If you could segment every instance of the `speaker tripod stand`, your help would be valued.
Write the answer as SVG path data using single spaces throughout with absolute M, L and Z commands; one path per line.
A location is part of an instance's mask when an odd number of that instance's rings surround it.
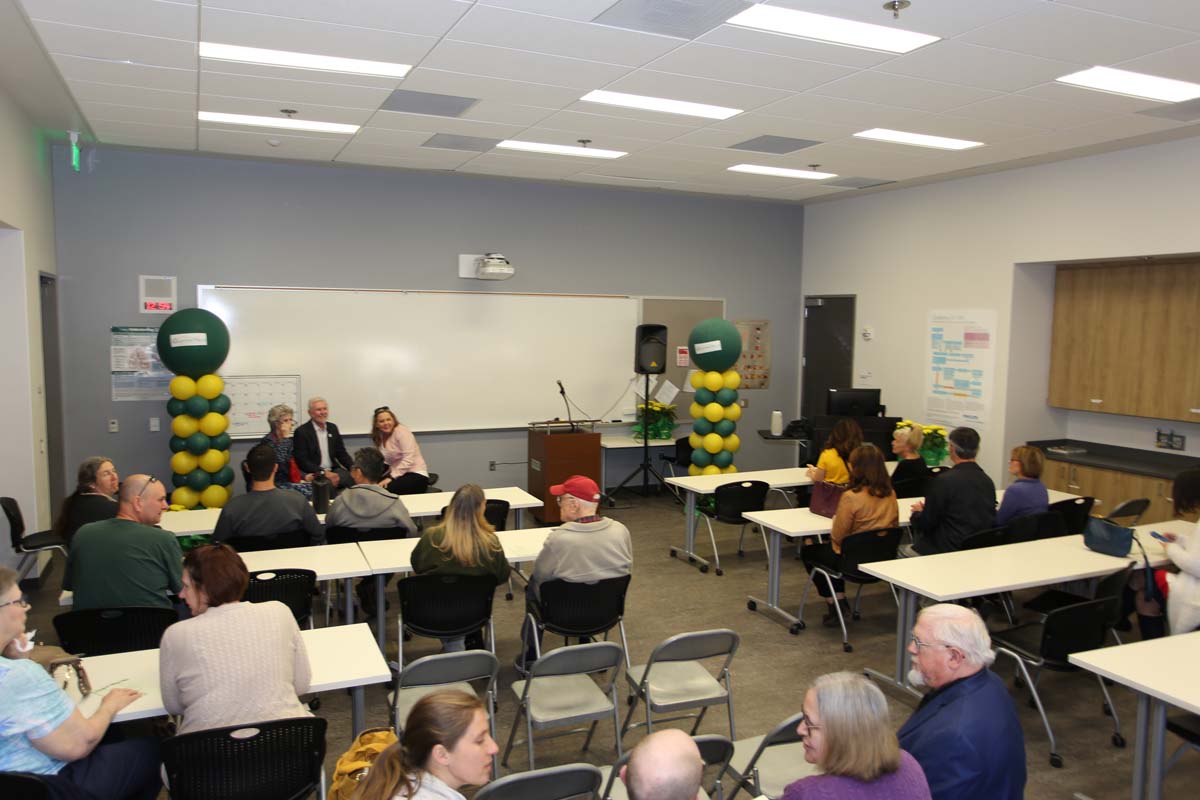
M 657 481 L 659 488 L 666 487 L 665 478 L 651 465 L 647 425 L 645 423 L 646 413 L 643 414 L 642 462 L 628 475 L 621 482 L 609 496 L 609 505 L 615 505 L 615 496 L 620 492 L 637 476 L 641 475 L 641 489 L 639 493 L 642 497 L 648 497 L 650 493 L 650 481 L 651 477 Z M 643 405 L 648 408 L 649 402 L 649 394 L 650 372 L 644 372 L 644 382 Z M 627 491 L 635 491 L 631 486 Z

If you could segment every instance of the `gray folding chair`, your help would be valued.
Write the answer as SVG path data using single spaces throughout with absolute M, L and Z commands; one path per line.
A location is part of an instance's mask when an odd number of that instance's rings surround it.
M 481 788 L 475 795 L 475 800 L 565 800 L 578 797 L 594 798 L 602 782 L 600 770 L 591 764 L 576 763 L 509 775 L 498 779 Z
M 535 769 L 534 746 L 534 731 L 567 726 L 590 722 L 582 750 L 587 751 L 599 721 L 612 716 L 617 756 L 622 755 L 616 697 L 616 679 L 622 658 L 622 648 L 613 642 L 597 642 L 561 648 L 544 654 L 532 664 L 529 679 L 513 682 L 512 689 L 520 702 L 502 761 L 506 767 L 522 717 L 526 723 L 529 769 Z M 602 688 L 591 676 L 596 673 L 608 673 L 601 679 L 608 681 Z M 579 732 L 583 729 L 574 728 L 550 736 L 561 736 Z
M 701 756 L 705 769 L 714 768 L 713 776 L 706 789 L 702 780 L 701 797 L 705 800 L 724 800 L 724 793 L 721 781 L 735 752 L 734 744 L 727 738 L 719 735 L 707 734 L 693 737 Z M 628 800 L 628 793 L 623 782 L 619 778 L 621 768 L 628 762 L 631 751 L 628 751 L 611 767 L 602 767 L 601 772 L 606 785 L 600 796 L 600 800 Z
M 799 712 L 787 718 L 765 735 L 734 742 L 734 754 L 727 771 L 734 786 L 729 796 L 731 800 L 745 787 L 754 796 L 764 795 L 773 800 L 780 797 L 788 784 L 804 776 L 801 771 L 805 763 L 802 738 L 797 731 L 804 712 Z
M 1122 520 L 1121 524 L 1127 527 L 1132 527 L 1138 524 L 1141 518 L 1148 509 L 1151 502 L 1149 498 L 1137 498 L 1124 501 L 1119 504 L 1109 513 L 1104 518 L 1109 521 L 1114 522 Z
M 695 718 L 690 734 L 694 736 L 709 707 L 723 704 L 727 706 L 731 738 L 736 737 L 731 678 L 729 666 L 739 646 L 740 636 L 728 628 L 680 634 L 669 638 L 655 648 L 646 664 L 629 667 L 626 673 L 632 701 L 620 734 L 622 738 L 630 727 L 637 727 L 644 723 L 630 724 L 639 702 L 646 702 L 646 725 L 648 734 L 653 731 L 653 714 L 700 708 L 698 713 L 660 719 L 659 723 Z M 723 657 L 723 661 L 715 679 L 701 661 Z

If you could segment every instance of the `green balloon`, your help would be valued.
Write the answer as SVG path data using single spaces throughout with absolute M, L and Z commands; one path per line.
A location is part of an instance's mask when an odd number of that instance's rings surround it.
M 734 404 L 738 398 L 738 391 L 728 388 L 723 388 L 715 394 L 716 402 L 723 406 L 727 407 Z
M 713 456 L 712 463 L 717 466 L 723 469 L 729 466 L 733 461 L 733 453 L 726 450 L 722 450 Z
M 202 418 L 209 410 L 209 401 L 197 394 L 184 401 L 185 410 L 187 414 L 197 419 Z
M 229 449 L 231 442 L 230 434 L 223 432 L 214 437 L 211 437 L 210 444 L 211 449 L 222 451 Z
M 227 414 L 231 407 L 231 400 L 227 395 L 223 394 L 209 401 L 209 411 L 221 414 Z
M 201 432 L 197 432 L 186 439 L 187 450 L 194 455 L 202 455 L 210 449 L 211 445 L 210 437 Z
M 185 413 L 186 408 L 184 403 L 185 402 L 176 398 L 171 398 L 167 403 L 167 407 L 168 415 L 173 418 L 182 414 Z
M 226 465 L 212 476 L 212 483 L 221 486 L 228 486 L 233 482 L 234 474 L 233 469 Z
M 697 388 L 694 395 L 695 402 L 702 406 L 706 406 L 707 405 L 715 400 L 715 394 L 711 391 L 705 388 Z
M 741 353 L 741 337 L 736 327 L 727 320 L 720 318 L 709 318 L 698 323 L 692 330 L 688 339 L 689 352 L 693 362 L 697 367 L 706 371 L 724 372 L 735 365 Z M 702 351 L 697 353 L 697 346 Z
M 211 484 L 212 480 L 210 475 L 202 469 L 198 468 L 185 475 L 186 486 L 200 493 Z
M 180 488 L 186 485 L 188 476 L 177 473 L 172 473 L 171 479 L 172 483 L 175 488 Z
M 198 379 L 204 375 L 216 372 L 228 355 L 230 340 L 228 329 L 223 321 L 213 313 L 204 309 L 190 308 L 178 311 L 168 317 L 162 324 L 159 330 L 156 343 L 159 356 L 164 365 L 174 373 Z
M 736 423 L 731 420 L 727 420 L 723 419 L 713 426 L 713 431 L 719 435 L 725 437 L 734 432 L 736 428 Z
M 706 435 L 714 431 L 714 424 L 705 418 L 701 417 L 693 420 L 693 431 L 702 436 Z
M 702 468 L 712 463 L 712 455 L 702 448 L 697 448 L 692 450 L 691 459 L 692 463 L 698 467 Z
M 180 452 L 187 448 L 187 440 L 183 438 L 175 436 L 170 436 L 169 447 L 172 453 Z

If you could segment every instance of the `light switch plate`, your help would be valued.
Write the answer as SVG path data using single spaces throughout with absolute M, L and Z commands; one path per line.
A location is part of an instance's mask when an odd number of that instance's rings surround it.
M 108 433 L 119 433 L 119 421 L 116 419 L 108 419 Z

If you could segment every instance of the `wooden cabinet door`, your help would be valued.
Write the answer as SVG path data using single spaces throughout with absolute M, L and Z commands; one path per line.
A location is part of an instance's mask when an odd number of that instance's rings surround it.
M 1070 488 L 1070 469 L 1072 465 L 1065 462 L 1051 460 L 1047 459 L 1041 477 L 1042 481 L 1048 489 L 1070 493 L 1079 494 Z
M 1095 269 L 1059 266 L 1056 271 L 1055 292 L 1048 404 L 1052 406 L 1083 410 L 1096 410 L 1092 401 L 1095 397 L 1096 355 L 1094 332 L 1101 321 L 1100 295 L 1093 283 Z
M 1200 264 L 1188 262 L 1158 265 L 1146 268 L 1142 281 L 1151 313 L 1145 315 L 1139 335 L 1150 345 L 1143 352 L 1137 410 L 1137 415 L 1161 419 L 1200 421 L 1200 369 L 1197 365 L 1197 356 L 1200 352 Z

